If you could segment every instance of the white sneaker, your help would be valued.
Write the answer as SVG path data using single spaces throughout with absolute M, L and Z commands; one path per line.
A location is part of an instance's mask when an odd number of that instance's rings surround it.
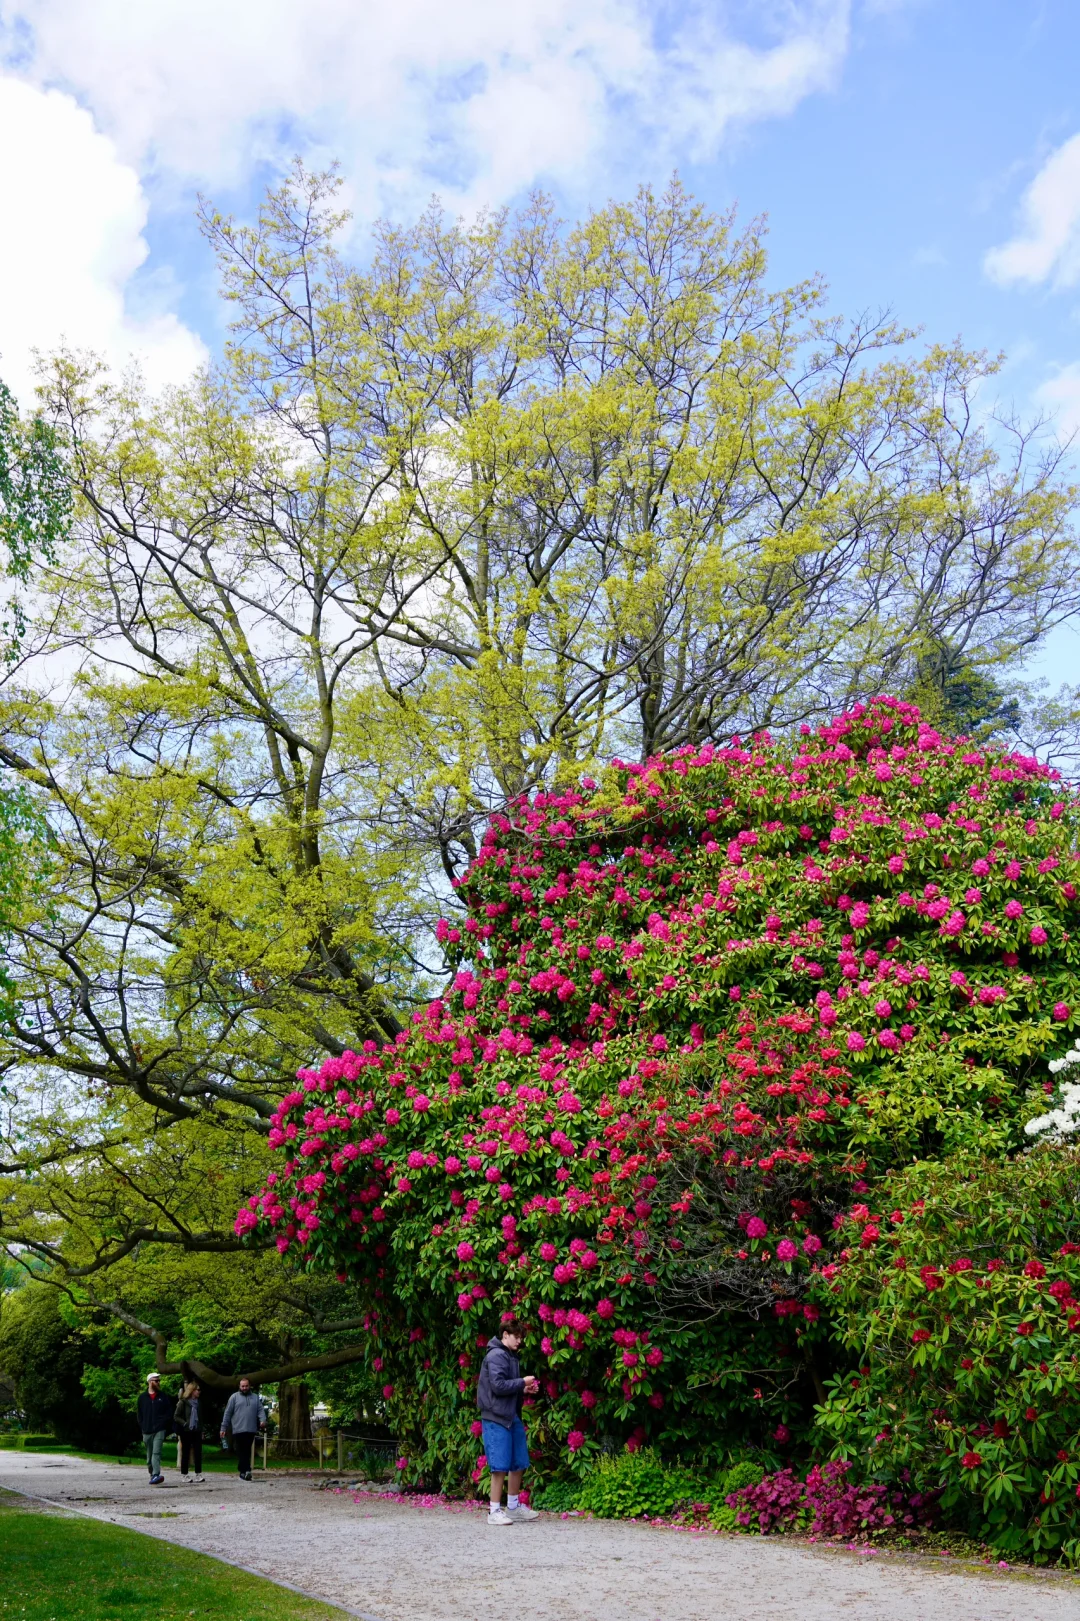
M 204 1483 L 204 1476 L 201 1474 L 197 1474 L 193 1477 L 194 1479 L 194 1483 Z
M 519 1523 L 536 1520 L 539 1516 L 539 1512 L 523 1504 L 514 1509 L 505 1511 L 514 1523 Z
M 487 1521 L 488 1525 L 503 1526 L 509 1526 L 515 1524 L 514 1519 L 504 1507 L 500 1506 L 490 1509 Z

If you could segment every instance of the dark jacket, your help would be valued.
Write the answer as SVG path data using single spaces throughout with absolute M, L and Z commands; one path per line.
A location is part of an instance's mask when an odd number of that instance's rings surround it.
M 167 1432 L 173 1430 L 173 1400 L 160 1392 L 154 1397 L 147 1390 L 138 1396 L 137 1411 L 138 1420 L 142 1435 L 153 1434 L 160 1430 Z
M 181 1396 L 178 1400 L 174 1409 L 173 1418 L 177 1431 L 189 1432 L 193 1427 L 197 1432 L 201 1427 L 200 1398 L 188 1398 Z M 193 1415 L 195 1419 L 194 1427 L 191 1422 Z
M 505 1346 L 500 1337 L 493 1337 L 489 1343 L 478 1382 L 478 1406 L 483 1420 L 497 1423 L 508 1429 L 521 1414 L 524 1391 L 524 1380 L 521 1375 L 518 1355 Z

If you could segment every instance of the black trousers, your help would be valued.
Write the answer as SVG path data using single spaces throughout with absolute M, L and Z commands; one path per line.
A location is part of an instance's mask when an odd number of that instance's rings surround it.
M 200 1431 L 180 1430 L 178 1434 L 180 1453 L 180 1473 L 186 1476 L 189 1472 L 189 1467 L 193 1462 L 195 1474 L 202 1474 L 202 1437 Z
M 254 1432 L 240 1433 L 233 1433 L 232 1440 L 237 1456 L 238 1473 L 247 1474 L 251 1472 L 252 1449 L 256 1438 Z

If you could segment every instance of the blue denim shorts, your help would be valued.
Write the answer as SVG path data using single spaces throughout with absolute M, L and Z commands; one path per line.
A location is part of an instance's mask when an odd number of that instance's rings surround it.
M 518 1416 L 509 1429 L 495 1422 L 483 1421 L 482 1436 L 489 1471 L 495 1472 L 522 1471 L 528 1468 L 530 1462 L 524 1425 Z

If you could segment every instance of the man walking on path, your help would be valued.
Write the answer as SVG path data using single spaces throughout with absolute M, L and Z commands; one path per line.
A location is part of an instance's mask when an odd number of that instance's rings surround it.
M 227 1431 L 231 1431 L 233 1444 L 236 1450 L 238 1471 L 241 1479 L 252 1480 L 251 1463 L 252 1449 L 258 1432 L 266 1429 L 267 1413 L 261 1397 L 251 1389 L 250 1381 L 244 1376 L 239 1382 L 239 1390 L 230 1396 L 222 1420 L 220 1435 L 223 1441 Z
M 512 1319 L 504 1322 L 499 1332 L 489 1343 L 478 1382 L 478 1404 L 481 1416 L 483 1443 L 490 1475 L 490 1505 L 488 1524 L 500 1526 L 536 1519 L 537 1513 L 521 1503 L 519 1496 L 523 1474 L 530 1462 L 522 1416 L 523 1395 L 536 1393 L 539 1384 L 535 1376 L 521 1374 L 518 1353 L 524 1334 L 521 1324 Z M 504 1476 L 508 1476 L 507 1508 L 503 1509 L 501 1501 Z
M 173 1405 L 169 1398 L 161 1393 L 159 1374 L 150 1372 L 147 1376 L 147 1390 L 139 1395 L 137 1407 L 138 1420 L 143 1438 L 151 1485 L 162 1485 L 164 1481 L 161 1465 L 163 1441 L 167 1432 L 172 1429 Z

